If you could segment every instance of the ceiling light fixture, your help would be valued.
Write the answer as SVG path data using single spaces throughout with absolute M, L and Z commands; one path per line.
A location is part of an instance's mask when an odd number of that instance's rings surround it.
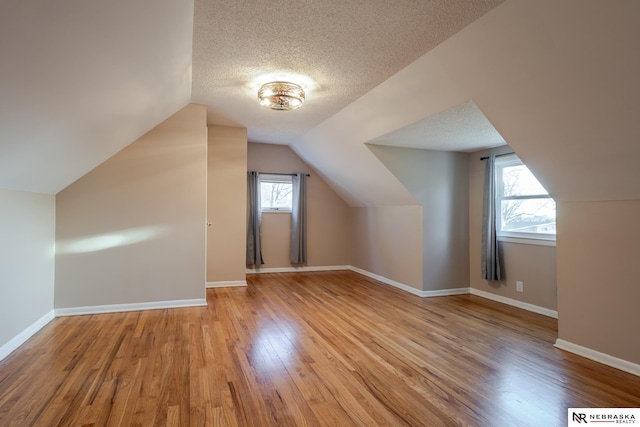
M 292 110 L 301 106 L 305 100 L 305 93 L 302 87 L 296 84 L 282 81 L 277 81 L 273 82 L 267 83 L 260 87 L 258 94 L 258 98 L 261 105 L 276 110 Z

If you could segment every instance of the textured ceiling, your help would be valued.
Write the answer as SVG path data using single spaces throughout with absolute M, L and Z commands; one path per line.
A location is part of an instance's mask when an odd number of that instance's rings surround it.
M 291 144 L 308 131 L 334 114 L 496 6 L 503 0 L 458 0 L 436 1 L 402 0 L 395 1 L 379 0 L 352 2 L 340 0 L 306 1 L 288 0 L 258 1 L 195 0 L 195 11 L 193 47 L 193 80 L 192 101 L 208 105 L 208 123 L 247 127 L 250 141 Z M 259 106 L 256 100 L 257 89 L 262 83 L 279 79 L 288 79 L 307 87 L 307 101 L 301 109 L 293 111 L 272 111 Z
M 475 151 L 479 148 L 488 148 L 507 144 L 504 140 L 480 110 L 471 100 L 463 104 L 454 107 L 415 123 L 370 141 L 371 144 L 424 149 L 451 151 Z
M 637 165 L 640 154 L 640 102 L 638 41 L 640 37 L 640 2 L 634 0 L 613 2 L 595 0 L 539 1 L 509 0 L 478 19 L 311 130 L 291 146 L 303 159 L 314 166 L 351 206 L 380 206 L 412 204 L 411 195 L 370 151 L 367 144 L 386 135 L 419 137 L 421 133 L 454 142 L 457 137 L 448 136 L 449 129 L 458 134 L 467 133 L 465 120 L 456 124 L 458 114 L 475 105 L 510 146 L 530 168 L 557 201 L 640 200 L 640 170 Z
M 245 126 L 252 141 L 288 144 L 353 206 L 385 206 L 417 203 L 413 197 L 367 148 L 367 142 L 406 145 L 420 141 L 422 147 L 473 150 L 472 144 L 495 145 L 482 113 L 559 201 L 639 200 L 638 177 L 640 96 L 639 74 L 640 2 L 633 0 L 606 2 L 599 0 L 508 0 L 496 7 L 501 0 L 381 1 L 298 1 L 114 0 L 76 1 L 23 0 L 3 2 L 0 17 L 0 188 L 48 193 L 58 192 L 191 101 L 207 104 L 210 123 Z M 255 98 L 259 82 L 288 76 L 308 87 L 308 102 L 299 110 L 284 113 L 260 108 Z M 488 137 L 482 141 L 470 141 L 476 133 Z M 469 145 L 457 146 L 464 138 Z
M 402 0 L 391 3 L 385 0 L 350 2 L 334 0 L 313 1 L 277 0 L 269 2 L 213 0 L 97 0 L 83 3 L 75 0 L 24 0 L 3 3 L 0 21 L 0 188 L 55 194 L 190 102 L 207 104 L 209 123 L 247 127 L 250 141 L 293 144 L 302 136 L 502 2 L 502 0 L 442 0 L 438 1 Z M 289 77 L 307 88 L 307 104 L 297 111 L 281 112 L 260 108 L 255 95 L 261 82 Z

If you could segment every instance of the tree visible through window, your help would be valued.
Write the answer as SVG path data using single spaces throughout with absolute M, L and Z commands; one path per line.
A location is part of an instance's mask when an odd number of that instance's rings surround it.
M 498 215 L 497 222 L 498 235 L 504 236 L 555 239 L 556 227 L 556 206 L 555 202 L 544 188 L 524 164 L 513 154 L 512 156 L 504 156 L 496 159 L 497 195 L 496 199 Z
M 260 187 L 262 211 L 291 211 L 292 207 L 292 193 L 293 187 L 292 180 L 292 176 L 288 175 L 276 175 L 260 174 Z

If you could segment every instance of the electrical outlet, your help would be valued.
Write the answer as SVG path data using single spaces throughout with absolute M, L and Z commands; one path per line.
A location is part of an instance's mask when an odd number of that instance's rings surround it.
M 521 281 L 516 281 L 516 291 L 519 292 L 524 292 L 523 287 L 523 282 Z

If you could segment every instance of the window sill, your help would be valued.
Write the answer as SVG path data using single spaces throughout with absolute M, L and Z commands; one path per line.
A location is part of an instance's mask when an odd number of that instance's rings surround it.
M 273 213 L 276 214 L 291 214 L 291 211 L 289 210 L 264 210 L 263 209 L 262 214 L 269 214 Z
M 556 241 L 548 239 L 523 238 L 510 237 L 504 236 L 498 236 L 497 240 L 500 242 L 522 244 L 534 245 L 541 246 L 556 247 Z

